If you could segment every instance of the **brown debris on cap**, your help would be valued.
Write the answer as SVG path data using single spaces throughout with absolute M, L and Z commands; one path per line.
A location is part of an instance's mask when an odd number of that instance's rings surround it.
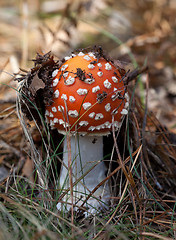
M 99 48 L 95 51 L 87 51 L 89 52 L 82 51 L 64 59 L 67 60 L 56 70 L 52 72 L 53 77 L 52 86 L 54 94 L 52 105 L 46 107 L 45 115 L 47 120 L 52 128 L 56 128 L 59 132 L 64 133 L 69 130 L 72 133 L 78 132 L 83 134 L 87 133 L 95 135 L 105 135 L 110 132 L 113 125 L 116 130 L 120 127 L 122 120 L 128 113 L 128 103 L 129 99 L 126 87 L 123 80 L 123 76 L 125 75 L 125 71 L 113 63 L 113 61 L 106 57 L 102 49 Z
M 23 71 L 28 74 L 21 74 L 21 77 L 17 77 L 15 80 L 19 82 L 22 82 L 19 91 L 21 95 L 20 100 L 21 108 L 23 112 L 29 120 L 36 119 L 39 124 L 41 120 L 39 116 L 39 111 L 43 116 L 45 112 L 45 105 L 49 105 L 52 104 L 53 100 L 53 89 L 51 85 L 53 78 L 52 74 L 55 71 L 61 66 L 64 61 L 54 61 L 53 57 L 49 51 L 48 53 L 47 53 L 43 55 L 37 54 L 37 58 L 33 60 L 34 64 L 34 66 L 29 72 L 22 70 Z

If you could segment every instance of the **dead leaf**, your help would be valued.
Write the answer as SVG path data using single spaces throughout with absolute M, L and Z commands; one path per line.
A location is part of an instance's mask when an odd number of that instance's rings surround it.
M 33 79 L 31 84 L 30 85 L 29 89 L 33 96 L 35 96 L 37 91 L 40 89 L 43 89 L 45 87 L 45 83 L 39 78 L 37 74 L 36 74 Z
M 32 160 L 29 158 L 28 157 L 23 167 L 22 171 L 22 175 L 27 177 L 32 183 L 34 183 L 33 168 Z

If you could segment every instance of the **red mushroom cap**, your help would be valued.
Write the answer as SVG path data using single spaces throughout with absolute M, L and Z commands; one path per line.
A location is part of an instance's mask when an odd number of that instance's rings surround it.
M 57 70 L 53 71 L 53 80 L 52 85 L 54 92 L 52 105 L 46 107 L 45 116 L 51 127 L 57 128 L 59 132 L 63 133 L 69 130 L 72 133 L 79 132 L 83 134 L 87 133 L 106 135 L 112 128 L 113 123 L 116 131 L 119 128 L 124 115 L 128 113 L 129 98 L 122 77 L 120 69 L 111 62 L 102 57 L 98 58 L 91 52 L 85 54 L 81 52 L 77 55 L 73 55 L 70 57 L 66 57 L 63 65 Z

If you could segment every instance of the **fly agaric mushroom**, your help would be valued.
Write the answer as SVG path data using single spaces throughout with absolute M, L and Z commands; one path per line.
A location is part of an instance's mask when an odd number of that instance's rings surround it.
M 80 179 L 73 189 L 74 205 L 81 206 L 85 201 L 90 192 L 105 178 L 106 167 L 103 161 L 103 136 L 109 134 L 112 129 L 118 130 L 124 117 L 128 112 L 129 99 L 126 87 L 123 81 L 124 71 L 114 64 L 112 60 L 108 60 L 103 54 L 101 55 L 96 52 L 90 52 L 86 53 L 80 52 L 77 55 L 73 54 L 69 57 L 65 57 L 65 61 L 59 69 L 54 70 L 52 74 L 53 78 L 52 87 L 54 92 L 52 105 L 46 107 L 45 117 L 52 128 L 56 128 L 61 134 L 71 134 L 71 153 L 73 182 Z M 110 190 L 108 182 L 98 188 L 92 196 L 88 200 L 85 205 L 93 213 L 99 208 L 107 206 L 110 198 Z M 68 170 L 68 155 L 67 142 L 65 138 L 63 150 L 63 164 L 60 176 L 60 186 L 66 189 L 69 189 Z M 71 199 L 68 193 L 56 207 L 60 210 L 64 201 L 66 210 L 70 210 Z M 100 162 L 93 168 L 93 167 L 99 160 Z

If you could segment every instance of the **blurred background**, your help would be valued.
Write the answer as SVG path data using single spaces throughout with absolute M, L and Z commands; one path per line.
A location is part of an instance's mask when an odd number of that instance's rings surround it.
M 0 202 L 0 239 L 33 239 L 37 239 L 44 234 L 43 230 L 51 223 L 49 227 L 54 232 L 60 225 L 62 230 L 65 217 L 61 220 L 51 212 L 45 212 L 46 208 L 40 208 L 45 200 L 38 195 L 38 188 L 34 166 L 31 153 L 34 147 L 26 138 L 17 115 L 16 94 L 19 88 L 19 83 L 14 80 L 16 74 L 21 73 L 25 74 L 33 66 L 36 53 L 44 54 L 51 51 L 56 59 L 69 55 L 76 49 L 91 47 L 95 45 L 100 45 L 108 55 L 115 59 L 119 59 L 127 70 L 147 65 L 149 70 L 140 76 L 135 92 L 136 102 L 142 102 L 141 106 L 148 110 L 148 115 L 141 109 L 137 112 L 131 111 L 136 135 L 141 130 L 140 140 L 143 145 L 142 133 L 146 138 L 142 149 L 141 157 L 137 163 L 137 170 L 141 173 L 141 177 L 149 188 L 155 199 L 150 202 L 151 195 L 146 196 L 146 190 L 141 184 L 135 171 L 130 173 L 132 183 L 135 183 L 135 187 L 130 182 L 128 195 L 124 198 L 119 211 L 114 218 L 113 226 L 118 227 L 137 240 L 138 231 L 149 231 L 154 225 L 155 231 L 172 238 L 176 237 L 175 204 L 175 169 L 176 115 L 176 0 L 33 0 L 0 0 L 0 185 L 2 190 L 0 196 L 4 200 L 2 206 Z M 38 151 L 41 155 L 41 167 L 45 162 L 45 156 L 43 152 L 43 140 L 34 122 L 27 121 L 25 125 L 32 137 Z M 22 231 L 29 234 L 29 238 L 15 236 L 18 228 Z M 150 115 L 151 110 L 154 114 L 148 120 L 145 135 L 143 131 L 146 123 L 144 118 Z M 36 218 L 34 224 L 32 214 L 37 215 L 41 210 L 41 217 Z M 152 239 L 167 239 L 154 234 Z M 141 198 L 140 202 L 135 194 L 136 189 Z M 87 222 L 87 228 L 93 231 L 91 225 Z M 18 201 L 21 210 L 16 212 Z M 160 208 L 160 200 L 166 210 Z M 39 203 L 39 208 L 35 212 L 35 206 Z M 132 89 L 135 84 L 134 80 L 130 85 Z M 51 188 L 46 194 L 54 193 Z M 85 232 L 84 225 L 78 223 Z M 37 198 L 32 194 L 35 189 Z M 140 223 L 143 229 L 137 229 Z M 105 224 L 106 230 L 111 228 Z M 54 240 L 61 238 L 52 236 Z M 68 229 L 66 225 L 65 230 L 67 235 Z M 124 185 L 126 190 L 128 180 Z M 52 232 L 46 230 L 46 235 Z M 122 225 L 118 225 L 119 221 L 122 221 Z M 117 231 L 118 236 L 121 240 L 121 236 Z M 32 237 L 33 232 L 37 234 Z M 5 237 L 1 238 L 4 232 Z M 120 171 L 119 176 L 123 176 Z M 14 220 L 8 216 L 13 216 Z M 127 220 L 127 225 L 123 225 Z M 157 121 L 153 116 L 157 117 Z
M 129 68 L 147 64 L 149 67 L 149 75 L 142 75 L 141 80 L 144 86 L 144 91 L 139 94 L 145 94 L 145 82 L 147 76 L 149 81 L 148 100 L 150 110 L 154 111 L 159 119 L 170 128 L 174 131 L 176 113 L 175 109 L 176 99 L 176 82 L 175 78 L 176 70 L 176 1 L 174 0 L 113 0 L 43 0 L 0 0 L 0 82 L 16 88 L 18 83 L 13 82 L 13 73 L 18 73 L 20 68 L 28 70 L 34 64 L 31 60 L 35 58 L 37 52 L 44 53 L 51 51 L 57 57 L 62 57 L 69 54 L 75 49 L 97 45 L 101 45 L 106 52 L 112 57 L 131 64 Z M 1 102 L 13 101 L 16 94 L 14 90 L 4 86 L 0 85 L 0 98 Z
M 0 163 L 3 163 L 0 173 L 3 180 L 8 175 L 5 166 L 11 169 L 13 163 L 18 162 L 21 156 L 20 149 L 26 150 L 29 147 L 24 139 L 24 134 L 21 128 L 16 112 L 16 90 L 18 87 L 18 83 L 14 81 L 14 73 L 19 73 L 20 68 L 28 71 L 33 65 L 32 59 L 34 59 L 37 52 L 41 54 L 50 51 L 58 58 L 68 55 L 75 49 L 97 45 L 101 45 L 108 55 L 114 58 L 122 61 L 127 68 L 134 68 L 137 66 L 149 65 L 149 72 L 141 75 L 139 87 L 137 88 L 136 95 L 145 98 L 147 92 L 148 104 L 148 109 L 153 111 L 162 124 L 173 133 L 176 133 L 176 20 L 176 1 L 174 0 L 106 0 L 63 0 L 1 0 L 0 5 L 0 120 Z M 23 174 L 32 177 L 28 168 L 32 167 L 31 161 L 27 161 L 27 167 L 23 169 Z M 38 135 L 33 134 L 34 142 L 38 142 Z

